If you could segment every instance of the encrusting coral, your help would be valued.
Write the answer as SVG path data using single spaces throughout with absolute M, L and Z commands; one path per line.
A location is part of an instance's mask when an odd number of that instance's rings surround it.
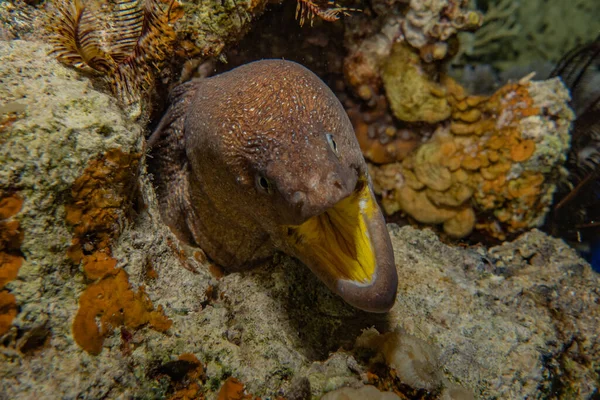
M 450 124 L 439 126 L 433 138 L 412 153 L 400 163 L 371 167 L 376 189 L 383 197 L 383 206 L 388 214 L 402 210 L 419 222 L 429 224 L 443 224 L 444 231 L 451 237 L 460 238 L 467 236 L 475 228 L 501 240 L 508 236 L 542 224 L 551 203 L 557 177 L 569 146 L 569 125 L 574 115 L 567 105 L 568 92 L 559 80 L 532 82 L 525 79 L 520 82 L 506 85 L 490 97 L 470 96 L 453 80 L 446 78 L 444 83 L 448 91 L 448 101 L 452 110 Z
M 76 263 L 86 259 L 96 252 L 110 253 L 109 249 L 112 239 L 117 236 L 122 228 L 126 217 L 123 211 L 125 205 L 131 201 L 139 166 L 139 161 L 141 154 L 135 153 L 129 154 L 117 149 L 111 149 L 105 154 L 89 162 L 85 172 L 72 184 L 70 201 L 65 206 L 67 224 L 73 228 L 73 238 L 68 253 L 69 258 Z
M 162 305 L 155 310 L 150 300 L 144 291 L 143 287 L 139 288 L 138 293 L 133 291 L 128 280 L 128 275 L 124 270 L 113 268 L 107 270 L 96 282 L 88 286 L 79 299 L 79 309 L 73 322 L 73 335 L 76 342 L 85 350 L 91 354 L 97 355 L 101 352 L 104 339 L 107 335 L 111 334 L 114 329 L 121 326 L 131 329 L 137 329 L 146 324 L 156 331 L 163 332 L 169 329 L 172 323 L 163 313 Z
M 80 296 L 78 311 L 73 322 L 73 333 L 75 340 L 83 349 L 92 354 L 100 354 L 105 337 L 118 327 L 122 326 L 132 329 L 137 329 L 146 324 L 160 332 L 166 331 L 172 323 L 164 314 L 161 306 L 155 310 L 143 287 L 134 293 L 129 283 L 128 274 L 123 270 L 116 267 L 118 261 L 111 256 L 110 244 L 119 233 L 126 217 L 123 212 L 131 198 L 137 173 L 140 154 L 127 154 L 115 148 L 96 160 L 91 160 L 83 175 L 74 182 L 71 191 L 71 201 L 65 207 L 67 224 L 72 227 L 74 235 L 68 255 L 73 262 L 81 262 L 86 279 L 91 282 Z
M 10 193 L 4 193 L 0 190 L 0 336 L 8 331 L 14 318 L 17 314 L 17 306 L 15 296 L 5 289 L 6 284 L 16 278 L 23 261 L 23 257 L 20 254 L 19 248 L 23 238 L 19 221 L 13 218 L 21 209 L 24 200 L 17 194 Z

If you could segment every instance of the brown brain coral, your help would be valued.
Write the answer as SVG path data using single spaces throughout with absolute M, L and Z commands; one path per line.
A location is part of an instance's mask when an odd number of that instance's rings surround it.
M 382 195 L 384 208 L 388 214 L 401 210 L 423 224 L 441 224 L 448 235 L 457 238 L 466 237 L 474 228 L 502 240 L 512 234 L 541 225 L 551 203 L 557 177 L 569 145 L 568 129 L 573 116 L 572 112 L 567 106 L 568 92 L 558 79 L 541 82 L 524 81 L 506 85 L 490 97 L 468 96 L 458 84 L 450 79 L 444 79 L 452 114 L 449 124 L 441 125 L 431 140 L 421 146 L 400 163 L 372 168 L 376 190 Z M 400 173 L 402 178 L 388 179 L 390 168 Z

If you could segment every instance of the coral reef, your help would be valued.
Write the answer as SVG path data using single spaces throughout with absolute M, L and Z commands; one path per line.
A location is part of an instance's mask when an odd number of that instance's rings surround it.
M 345 102 L 365 157 L 374 164 L 371 168 L 377 191 L 383 198 L 383 206 L 388 214 L 403 211 L 417 221 L 426 224 L 443 224 L 444 232 L 455 239 L 468 236 L 474 229 L 501 240 L 532 227 L 541 226 L 549 209 L 569 144 L 568 128 L 573 116 L 565 106 L 569 95 L 557 82 L 508 84 L 488 97 L 468 95 L 466 91 L 442 73 L 438 63 L 428 63 L 417 43 L 408 39 L 406 28 L 409 15 L 417 15 L 416 10 L 432 10 L 436 2 L 415 2 L 403 10 L 387 4 L 374 9 L 382 15 L 370 32 L 362 32 L 349 21 L 350 33 L 345 36 L 351 54 L 345 60 L 345 77 L 355 93 L 355 99 Z M 488 30 L 510 13 L 512 5 L 504 3 L 489 8 Z M 440 21 L 461 27 L 444 13 L 468 7 L 466 3 L 452 2 L 439 15 L 445 15 Z M 547 107 L 556 108 L 546 115 Z
M 541 82 L 523 81 L 505 86 L 490 97 L 468 96 L 461 87 L 448 78 L 445 83 L 449 93 L 448 100 L 453 113 L 449 126 L 440 126 L 431 140 L 423 144 L 400 163 L 371 168 L 374 178 L 375 190 L 383 196 L 383 206 L 388 214 L 401 210 L 420 222 L 427 224 L 443 224 L 444 231 L 451 237 L 460 238 L 467 236 L 474 228 L 501 240 L 529 228 L 542 225 L 551 203 L 561 165 L 565 161 L 569 143 L 569 126 L 574 115 L 567 105 L 569 94 L 558 79 Z
M 418 52 L 422 60 L 428 63 L 448 57 L 452 52 L 447 43 L 460 31 L 477 29 L 482 21 L 481 15 L 475 11 L 466 9 L 468 1 L 460 0 L 411 0 L 408 5 L 403 2 L 373 2 L 373 16 L 365 10 L 365 15 L 356 15 L 346 22 L 347 28 L 345 45 L 349 52 L 344 62 L 344 70 L 348 83 L 358 93 L 363 85 L 368 85 L 373 92 L 378 93 L 380 70 L 391 52 L 394 43 L 405 41 Z M 367 24 L 365 18 L 371 18 Z
M 213 277 L 205 260 L 190 249 L 175 250 L 174 237 L 163 224 L 143 158 L 128 179 L 119 171 L 143 153 L 143 127 L 125 117 L 113 98 L 94 89 L 89 80 L 47 56 L 51 48 L 38 42 L 0 42 L 0 111 L 0 153 L 0 190 L 25 199 L 17 216 L 4 221 L 18 220 L 23 237 L 19 248 L 23 258 L 17 277 L 4 285 L 20 308 L 0 343 L 0 392 L 10 398 L 39 397 L 41 393 L 59 393 L 66 398 L 217 398 L 226 381 L 232 395 L 289 398 L 318 397 L 347 385 L 356 389 L 376 381 L 379 373 L 354 345 L 363 330 L 372 326 L 384 334 L 397 331 L 435 347 L 443 382 L 449 382 L 439 397 L 468 398 L 465 389 L 484 399 L 537 397 L 588 398 L 598 392 L 600 281 L 589 265 L 564 243 L 534 230 L 497 248 L 454 248 L 441 243 L 432 231 L 389 225 L 401 286 L 396 305 L 387 316 L 369 315 L 346 306 L 297 261 L 281 255 L 252 271 Z M 105 329 L 97 324 L 90 331 L 102 333 L 102 352 L 93 356 L 78 345 L 72 328 L 87 290 L 100 292 L 100 286 L 118 297 L 97 320 L 122 326 L 120 330 Z M 555 116 L 562 112 L 547 101 L 552 84 L 525 82 L 494 98 L 516 113 L 520 108 L 510 102 L 533 97 L 533 103 Z M 484 112 L 480 120 L 510 121 L 508 113 L 494 114 L 499 106 L 482 97 L 477 105 L 468 105 L 469 95 L 460 100 L 457 89 L 446 85 L 454 128 L 473 117 L 471 110 L 489 104 L 491 117 Z M 216 31 L 193 39 L 213 50 L 235 36 L 222 36 Z M 143 320 L 108 314 L 117 307 L 134 305 L 146 310 Z M 161 308 L 172 322 L 166 335 L 150 327 L 149 313 L 164 323 L 163 314 L 151 314 Z M 203 10 L 245 10 L 251 3 L 197 4 Z M 81 178 L 96 179 L 89 168 L 92 164 L 104 191 L 87 193 Z M 458 142 L 488 137 L 440 130 Z M 534 127 L 553 122 L 537 112 L 525 119 Z M 92 215 L 108 215 L 117 228 L 95 223 Z M 384 97 L 380 90 L 366 86 L 367 102 Z M 546 165 L 546 158 L 532 156 L 518 165 Z M 127 193 L 135 181 L 142 200 L 133 203 Z M 396 385 L 402 396 L 419 393 L 417 388 Z M 67 255 L 82 257 L 81 272 Z M 95 206 L 107 206 L 104 213 L 84 204 L 88 199 Z M 236 21 L 244 28 L 253 15 Z M 204 19 L 212 13 L 182 17 Z M 542 147 L 536 135 L 534 154 Z M 238 14 L 227 13 L 214 18 L 229 18 Z M 464 101 L 466 110 L 455 110 Z M 426 167 L 419 176 L 429 176 Z M 404 169 L 403 163 L 389 166 Z M 398 174 L 386 177 L 398 181 Z

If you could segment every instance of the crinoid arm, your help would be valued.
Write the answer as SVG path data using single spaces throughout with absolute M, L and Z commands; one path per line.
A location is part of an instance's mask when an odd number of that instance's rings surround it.
M 100 8 L 95 0 L 53 0 L 54 12 L 51 16 L 59 21 L 48 24 L 52 34 L 50 42 L 54 47 L 53 53 L 62 63 L 84 70 L 94 71 L 101 74 L 111 87 L 116 96 L 125 104 L 131 104 L 143 98 L 152 90 L 155 78 L 171 54 L 176 38 L 175 32 L 171 25 L 176 20 L 182 16 L 182 5 L 176 0 L 165 1 L 157 0 L 112 0 Z
M 338 20 L 341 15 L 350 15 L 349 12 L 358 12 L 361 10 L 354 8 L 342 7 L 338 4 L 332 1 L 328 1 L 324 4 L 322 1 L 314 0 L 297 0 L 296 17 L 301 27 L 308 19 L 312 27 L 314 18 L 315 15 L 323 20 L 331 22 Z
M 84 70 L 106 73 L 114 67 L 114 61 L 110 55 L 102 49 L 100 32 L 96 29 L 99 23 L 97 16 L 91 10 L 86 8 L 82 0 L 54 0 L 52 4 L 56 12 L 57 21 L 48 24 L 51 35 L 50 42 L 54 48 L 51 54 L 55 55 L 60 62 Z

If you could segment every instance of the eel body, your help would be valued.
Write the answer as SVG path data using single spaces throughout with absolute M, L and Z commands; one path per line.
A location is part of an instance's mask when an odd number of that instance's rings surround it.
M 354 134 L 353 128 L 340 102 L 326 85 L 313 73 L 296 63 L 278 60 L 265 60 L 248 64 L 211 78 L 187 82 L 174 90 L 171 95 L 170 107 L 148 142 L 151 150 L 150 162 L 163 219 L 181 240 L 200 247 L 217 263 L 231 271 L 249 268 L 279 250 L 299 258 L 332 290 L 353 306 L 370 312 L 385 312 L 394 304 L 397 288 L 397 277 L 391 243 L 382 214 L 374 198 L 367 167 Z

